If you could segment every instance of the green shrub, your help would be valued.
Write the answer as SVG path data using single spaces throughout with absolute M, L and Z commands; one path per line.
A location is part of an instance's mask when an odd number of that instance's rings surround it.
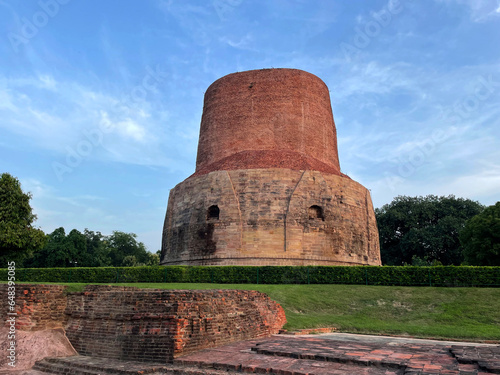
M 16 269 L 16 281 L 21 282 L 53 282 L 98 283 L 172 282 L 187 283 L 274 284 L 351 284 L 417 286 L 481 286 L 496 287 L 500 286 L 500 267 L 445 266 L 429 267 L 405 266 L 292 266 L 262 266 L 258 267 L 246 266 L 145 266 L 141 267 L 47 268 Z M 7 269 L 0 269 L 0 276 L 3 281 L 7 281 Z

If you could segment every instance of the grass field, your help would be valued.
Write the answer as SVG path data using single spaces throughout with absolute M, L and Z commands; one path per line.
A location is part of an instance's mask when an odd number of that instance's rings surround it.
M 180 289 L 252 289 L 266 293 L 274 300 L 280 303 L 285 310 L 288 322 L 285 328 L 291 330 L 304 328 L 337 327 L 340 332 L 404 335 L 427 338 L 480 340 L 500 340 L 500 288 L 447 288 L 425 287 L 398 287 L 347 285 L 284 285 L 214 284 L 171 284 L 139 283 L 137 284 L 113 284 L 133 286 L 143 288 Z M 85 284 L 66 284 L 74 291 L 83 289 Z

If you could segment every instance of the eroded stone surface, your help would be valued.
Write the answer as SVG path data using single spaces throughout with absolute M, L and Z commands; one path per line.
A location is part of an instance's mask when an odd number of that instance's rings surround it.
M 378 233 L 373 207 L 368 190 L 353 180 L 339 176 L 315 171 L 299 171 L 287 169 L 272 168 L 212 172 L 204 175 L 191 177 L 175 187 L 170 194 L 163 235 L 162 264 L 218 265 L 363 265 L 380 265 L 380 255 Z M 217 219 L 208 217 L 208 209 L 216 205 L 220 213 Z
M 10 340 L 7 339 L 8 335 L 8 330 L 5 326 L 0 329 L 0 351 L 3 355 L 0 358 L 0 372 L 5 371 L 9 372 L 15 370 L 22 370 L 31 368 L 35 362 L 48 356 L 55 357 L 64 357 L 77 354 L 67 338 L 62 328 L 41 330 L 31 331 L 17 330 L 15 339 L 16 351 L 16 356 L 15 367 L 8 365 L 11 360 L 7 358 Z

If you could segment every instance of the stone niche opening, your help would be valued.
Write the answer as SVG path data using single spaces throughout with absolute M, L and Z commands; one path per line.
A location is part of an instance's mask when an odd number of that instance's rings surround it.
M 220 209 L 219 208 L 217 205 L 213 205 L 209 207 L 207 211 L 207 220 L 219 220 Z
M 312 205 L 308 210 L 308 216 L 310 220 L 319 220 L 324 221 L 324 215 L 322 207 L 321 207 L 317 205 Z

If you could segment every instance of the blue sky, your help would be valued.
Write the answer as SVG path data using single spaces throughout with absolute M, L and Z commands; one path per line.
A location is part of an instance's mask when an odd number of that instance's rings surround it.
M 194 172 L 204 91 L 214 80 L 233 72 L 265 68 L 298 68 L 315 74 L 328 84 L 337 129 L 341 170 L 371 190 L 375 207 L 380 207 L 399 195 L 456 195 L 491 205 L 500 199 L 500 0 L 422 0 L 349 1 L 289 0 L 127 1 L 63 0 L 17 1 L 0 0 L 0 173 L 8 172 L 20 179 L 24 190 L 33 193 L 32 205 L 38 217 L 36 224 L 48 233 L 61 226 L 68 230 L 86 228 L 108 234 L 115 230 L 136 233 L 152 252 L 159 249 L 169 190 Z

